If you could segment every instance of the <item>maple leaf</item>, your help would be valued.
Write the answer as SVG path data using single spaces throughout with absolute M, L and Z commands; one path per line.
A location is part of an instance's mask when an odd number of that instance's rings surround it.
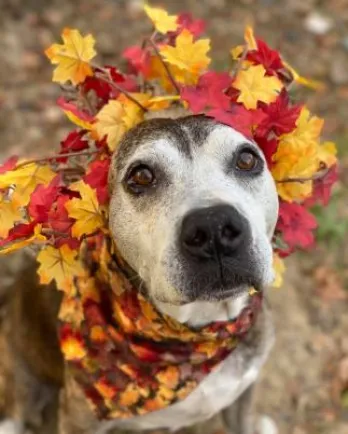
M 181 70 L 186 71 L 196 76 L 210 64 L 211 59 L 206 55 L 210 48 L 210 39 L 202 39 L 195 42 L 193 40 L 193 35 L 185 28 L 177 37 L 175 43 L 175 47 L 167 45 L 160 46 L 160 54 L 164 57 L 165 61 Z
M 87 174 L 82 178 L 85 183 L 89 185 L 96 190 L 97 197 L 100 204 L 103 205 L 107 203 L 109 199 L 108 184 L 108 176 L 110 163 L 110 159 L 106 159 L 102 160 L 96 160 L 90 164 L 87 170 Z
M 164 9 L 160 8 L 153 8 L 148 5 L 144 5 L 144 9 L 147 15 L 153 23 L 154 26 L 157 31 L 164 34 L 171 31 L 175 31 L 178 26 L 177 19 L 179 18 L 175 15 L 169 15 Z
M 255 38 L 253 29 L 251 26 L 247 25 L 245 28 L 244 33 L 244 39 L 247 45 L 248 50 L 257 50 L 258 46 L 257 47 L 257 42 Z
M 283 90 L 272 104 L 261 104 L 260 107 L 265 114 L 267 115 L 258 127 L 257 132 L 260 136 L 267 136 L 271 131 L 280 136 L 284 134 L 289 133 L 295 129 L 297 120 L 303 107 L 298 105 L 290 106 L 289 97 L 286 91 Z
M 35 163 L 29 163 L 29 164 L 19 167 L 0 175 L 0 189 L 10 187 L 14 185 L 15 189 L 12 198 L 16 200 L 21 207 L 27 205 L 30 199 L 30 196 L 38 184 L 47 184 L 57 175 L 48 166 L 38 165 Z
M 206 26 L 205 21 L 200 19 L 194 19 L 190 13 L 180 13 L 177 19 L 178 29 L 177 29 L 179 34 L 182 30 L 186 29 L 191 33 L 197 38 L 198 37 L 203 33 L 204 33 Z
M 285 271 L 285 267 L 284 262 L 275 252 L 273 255 L 273 268 L 275 275 L 275 277 L 272 286 L 275 288 L 279 288 L 282 286 L 283 282 L 283 275 Z
M 58 289 L 68 293 L 74 292 L 73 282 L 73 278 L 82 274 L 83 272 L 83 268 L 80 262 L 76 258 L 78 253 L 76 250 L 72 250 L 69 246 L 64 245 L 58 249 L 48 245 L 38 253 L 37 260 L 40 265 L 37 272 L 40 278 L 40 284 L 48 284 L 54 280 L 55 280 Z
M 34 222 L 27 224 L 19 224 L 10 230 L 9 237 L 4 240 L 0 241 L 0 255 L 6 255 L 13 252 L 17 251 L 32 244 L 45 243 L 47 240 L 45 236 L 41 234 L 41 226 Z
M 289 248 L 299 247 L 306 248 L 312 247 L 314 243 L 314 239 L 313 230 L 317 228 L 317 223 L 315 217 L 307 211 L 305 207 L 295 203 L 291 203 L 280 201 L 279 218 L 277 224 L 277 230 L 281 231 L 284 240 L 287 244 Z
M 317 144 L 323 125 L 324 121 L 316 116 L 310 117 L 310 111 L 305 107 L 303 107 L 299 116 L 296 122 L 296 127 L 291 133 L 281 136 L 282 143 L 294 152 L 297 152 L 299 148 L 307 144 Z
M 151 70 L 150 59 L 150 54 L 138 46 L 132 46 L 127 48 L 123 51 L 122 56 L 127 59 L 131 68 L 131 72 L 140 73 L 146 77 L 148 76 Z
M 59 336 L 60 346 L 62 351 L 64 355 L 64 359 L 70 361 L 79 361 L 83 359 L 86 355 L 86 350 L 84 347 L 82 336 L 80 331 L 73 329 L 69 324 L 65 323 L 59 330 Z
M 265 76 L 266 70 L 262 65 L 257 65 L 255 66 L 251 66 L 246 70 L 241 70 L 238 74 L 233 84 L 233 87 L 239 90 L 240 94 L 237 101 L 243 103 L 247 109 L 256 109 L 259 101 L 266 103 L 270 103 L 274 101 L 281 90 L 283 85 L 278 78 Z
M 326 167 L 330 167 L 336 164 L 337 162 L 337 150 L 336 146 L 334 142 L 326 142 L 319 146 L 318 151 L 318 157 L 321 163 L 323 163 Z
M 58 65 L 55 70 L 53 76 L 53 81 L 63 84 L 70 80 L 75 85 L 82 83 L 87 76 L 93 76 L 93 70 L 88 62 L 97 55 L 94 49 L 95 40 L 92 35 L 82 36 L 78 30 L 74 29 L 65 28 L 62 34 L 63 44 L 52 44 L 45 52 L 46 56 L 49 58 L 52 64 Z
M 257 38 L 255 50 L 248 52 L 246 59 L 251 62 L 255 64 L 259 64 L 263 65 L 267 73 L 267 74 L 274 75 L 275 72 L 280 70 L 285 67 L 279 55 L 278 51 L 273 50 L 263 41 Z
M 305 206 L 308 207 L 315 205 L 316 203 L 320 203 L 325 207 L 328 203 L 331 195 L 331 191 L 333 186 L 338 180 L 338 169 L 337 165 L 333 165 L 323 177 L 315 180 L 313 185 L 313 189 L 312 196 L 307 199 L 304 203 Z
M 57 105 L 62 108 L 63 111 L 70 121 L 81 128 L 87 130 L 91 130 L 93 127 L 94 117 L 85 112 L 78 109 L 75 104 L 67 101 L 61 96 L 57 101 Z
M 61 179 L 58 174 L 47 186 L 43 185 L 38 185 L 35 189 L 31 195 L 30 200 L 28 207 L 28 210 L 30 217 L 39 223 L 47 222 L 51 208 L 56 200 L 61 187 L 59 186 Z
M 255 127 L 264 119 L 265 115 L 261 110 L 248 110 L 244 107 L 240 105 L 234 105 L 229 111 L 218 109 L 209 110 L 206 116 L 210 116 L 222 123 L 228 125 L 232 127 L 242 134 L 249 138 L 252 138 L 252 134 Z
M 18 161 L 18 157 L 16 156 L 12 156 L 1 165 L 0 166 L 0 174 L 10 171 L 14 169 Z
M 262 151 L 265 157 L 268 167 L 271 168 L 273 167 L 273 157 L 277 150 L 278 146 L 278 140 L 275 138 L 269 139 L 266 137 L 262 135 L 255 135 L 254 139 Z
M 107 143 L 110 150 L 114 151 L 125 132 L 143 120 L 143 113 L 139 107 L 131 101 L 120 96 L 118 100 L 111 100 L 100 110 L 96 117 L 97 121 L 95 126 L 97 133 L 100 138 L 106 136 Z M 136 97 L 139 94 L 135 94 Z
M 295 82 L 309 88 L 316 90 L 323 90 L 325 87 L 322 82 L 315 80 L 309 79 L 300 75 L 291 65 L 283 60 L 282 61 L 286 69 L 289 70 Z
M 5 238 L 8 236 L 9 230 L 13 227 L 16 222 L 23 220 L 23 216 L 22 211 L 20 205 L 17 200 L 3 198 L 0 194 L 0 237 Z
M 89 145 L 88 140 L 84 139 L 83 138 L 85 134 L 85 131 L 80 131 L 74 130 L 76 131 L 71 131 L 66 138 L 62 141 L 60 145 L 61 147 L 60 153 L 64 154 L 72 152 L 76 152 L 81 151 L 88 148 Z M 62 157 L 58 159 L 57 160 L 57 161 L 61 162 L 65 162 L 69 159 L 66 157 Z
M 196 86 L 190 86 L 182 87 L 180 97 L 188 103 L 191 111 L 196 114 L 202 112 L 205 108 L 216 109 L 222 109 L 227 110 L 230 105 L 230 99 L 224 92 L 231 84 L 231 76 L 227 73 L 207 72 L 200 77 Z
M 92 233 L 101 228 L 105 225 L 105 220 L 103 214 L 103 210 L 99 205 L 95 189 L 93 189 L 83 181 L 79 181 L 72 186 L 71 189 L 80 192 L 81 198 L 73 198 L 65 204 L 69 217 L 73 218 L 77 221 L 72 225 L 72 235 L 78 238 Z

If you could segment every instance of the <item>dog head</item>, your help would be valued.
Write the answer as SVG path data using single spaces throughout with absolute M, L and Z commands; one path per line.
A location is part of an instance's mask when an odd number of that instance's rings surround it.
M 149 297 L 154 301 L 179 305 L 200 300 L 217 301 L 247 293 L 251 286 L 261 290 L 273 280 L 271 240 L 278 215 L 278 200 L 275 185 L 262 153 L 256 144 L 232 128 L 218 123 L 204 116 L 187 116 L 176 119 L 165 118 L 148 120 L 137 126 L 126 134 L 113 158 L 109 181 L 111 194 L 110 211 L 110 228 L 119 251 L 141 279 Z

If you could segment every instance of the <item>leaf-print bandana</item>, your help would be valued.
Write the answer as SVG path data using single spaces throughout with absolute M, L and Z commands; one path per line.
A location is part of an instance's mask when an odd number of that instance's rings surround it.
M 186 398 L 210 372 L 233 351 L 255 322 L 256 316 L 261 306 L 261 295 L 257 294 L 250 297 L 250 303 L 241 313 L 237 319 L 221 322 L 215 322 L 200 328 L 194 328 L 182 324 L 170 317 L 159 312 L 139 291 L 134 285 L 129 268 L 121 258 L 111 240 L 107 235 L 91 237 L 86 240 L 81 254 L 84 262 L 85 275 L 74 278 L 75 296 L 66 295 L 61 308 L 60 339 L 61 347 L 70 371 L 83 390 L 98 418 L 103 419 L 128 418 L 164 408 Z

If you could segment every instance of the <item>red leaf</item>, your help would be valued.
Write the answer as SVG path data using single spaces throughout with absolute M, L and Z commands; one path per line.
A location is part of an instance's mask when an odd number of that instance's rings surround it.
M 85 93 L 89 92 L 91 90 L 95 91 L 96 95 L 102 100 L 98 108 L 107 103 L 110 98 L 116 99 L 120 93 L 116 88 L 112 86 L 108 83 L 100 78 L 94 76 L 92 77 L 87 77 L 85 81 L 82 86 Z M 109 70 L 112 82 L 119 84 L 123 89 L 132 92 L 136 91 L 138 87 L 135 81 L 131 76 L 125 75 L 118 71 L 115 67 L 109 66 L 104 67 Z
M 187 86 L 182 88 L 181 93 L 181 98 L 188 102 L 191 111 L 196 114 L 201 112 L 206 108 L 227 110 L 230 106 L 230 98 L 223 93 L 231 84 L 231 78 L 228 73 L 207 72 L 200 77 L 197 86 Z
M 68 111 L 71 112 L 80 119 L 87 122 L 92 122 L 94 121 L 94 117 L 84 111 L 78 109 L 78 108 L 74 103 L 66 101 L 63 97 L 59 97 L 57 101 L 57 105 L 63 109 L 64 111 Z
M 257 126 L 264 119 L 265 115 L 261 110 L 248 110 L 240 105 L 234 105 L 230 111 L 226 111 L 219 109 L 214 109 L 207 112 L 207 115 L 213 117 L 218 121 L 224 124 L 231 126 L 242 134 L 249 138 L 252 138 L 252 132 L 255 126 Z
M 28 238 L 34 234 L 34 230 L 37 223 L 38 222 L 34 221 L 33 222 L 26 224 L 27 223 L 22 223 L 15 226 L 9 231 L 9 234 L 7 238 L 0 241 L 0 248 L 8 243 L 19 239 L 23 239 Z
M 18 157 L 16 156 L 12 156 L 1 165 L 0 166 L 0 174 L 2 174 L 8 171 L 10 171 L 14 169 L 17 163 L 18 159 Z
M 58 174 L 51 182 L 48 186 L 38 185 L 34 191 L 31 196 L 29 205 L 28 210 L 30 217 L 35 220 L 39 223 L 47 222 L 49 216 L 49 212 L 51 211 L 53 204 L 56 200 L 60 190 L 59 184 L 61 180 L 60 176 Z
M 62 194 L 58 196 L 58 197 L 56 202 L 48 214 L 48 223 L 50 228 L 62 236 L 55 236 L 55 246 L 59 247 L 64 244 L 68 244 L 70 248 L 77 248 L 80 243 L 77 239 L 73 238 L 71 234 L 71 227 L 75 221 L 75 220 L 69 217 L 67 211 L 65 207 L 66 202 L 71 199 L 74 195 L 73 196 L 66 194 Z
M 290 106 L 289 97 L 286 91 L 282 91 L 275 101 L 269 105 L 261 103 L 260 106 L 262 110 L 266 115 L 265 119 L 261 123 L 258 127 L 257 132 L 258 136 L 267 136 L 270 132 L 274 132 L 278 136 L 288 133 L 294 130 L 296 126 L 296 122 L 301 112 L 302 106 L 298 105 Z
M 276 138 L 270 139 L 269 140 L 264 136 L 259 136 L 255 135 L 255 140 L 258 145 L 262 151 L 265 157 L 268 167 L 271 168 L 273 164 L 272 157 L 276 151 L 278 146 L 278 141 Z
M 285 68 L 279 54 L 277 50 L 272 50 L 263 40 L 257 39 L 258 50 L 250 51 L 247 56 L 247 60 L 251 61 L 257 64 L 261 64 L 265 67 L 267 74 L 273 75 L 280 69 Z
M 88 168 L 88 172 L 83 178 L 84 182 L 90 185 L 91 187 L 96 189 L 98 201 L 102 205 L 106 204 L 109 200 L 108 185 L 108 175 L 110 163 L 109 158 L 104 160 L 98 160 L 91 163 Z
M 181 13 L 178 17 L 177 22 L 179 25 L 179 29 L 175 32 L 178 34 L 182 32 L 182 30 L 186 29 L 190 31 L 195 37 L 199 37 L 204 32 L 206 28 L 206 24 L 204 20 L 198 19 L 199 20 L 194 19 L 190 13 Z
M 146 76 L 150 73 L 150 58 L 149 53 L 142 49 L 138 46 L 131 46 L 123 51 L 122 56 L 128 60 L 130 68 L 130 73 L 140 73 Z
M 85 133 L 85 131 L 77 131 L 77 130 L 69 133 L 65 140 L 61 142 L 61 149 L 60 153 L 78 152 L 88 148 L 89 145 L 87 140 L 83 140 L 83 137 Z M 63 157 L 56 160 L 60 162 L 65 162 L 67 161 L 67 157 Z
M 317 227 L 317 223 L 315 217 L 303 206 L 296 203 L 280 202 L 279 217 L 277 225 L 277 230 L 281 232 L 284 240 L 288 246 L 289 250 L 295 247 L 309 248 L 314 245 L 314 236 L 312 231 Z
M 321 203 L 324 207 L 328 204 L 331 194 L 333 184 L 337 182 L 338 178 L 338 169 L 337 165 L 333 165 L 328 171 L 323 178 L 314 181 L 313 195 L 305 201 L 305 206 L 310 207 L 317 203 Z

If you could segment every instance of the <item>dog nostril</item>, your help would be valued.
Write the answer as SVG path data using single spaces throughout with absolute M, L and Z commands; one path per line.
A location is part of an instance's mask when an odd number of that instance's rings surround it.
M 192 247 L 199 247 L 204 245 L 207 241 L 207 234 L 203 230 L 197 229 L 192 237 L 186 239 L 185 244 Z
M 225 225 L 227 226 L 224 226 L 221 232 L 221 237 L 222 239 L 227 241 L 231 241 L 240 236 L 240 231 L 230 225 Z

